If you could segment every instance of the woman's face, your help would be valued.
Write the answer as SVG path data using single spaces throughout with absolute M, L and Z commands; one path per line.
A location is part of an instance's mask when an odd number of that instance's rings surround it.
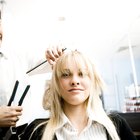
M 79 105 L 84 104 L 84 103 L 87 99 L 89 96 L 91 84 L 91 80 L 90 80 L 88 72 L 84 64 L 84 62 L 81 67 L 83 69 L 79 69 L 75 63 L 73 62 L 71 62 L 66 69 L 64 69 L 63 73 L 61 75 L 59 80 L 60 84 L 61 97 L 64 99 L 64 103 L 66 104 L 75 105 Z

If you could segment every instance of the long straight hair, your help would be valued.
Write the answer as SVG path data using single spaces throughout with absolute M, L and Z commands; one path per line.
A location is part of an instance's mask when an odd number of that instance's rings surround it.
M 76 63 L 77 67 L 81 69 L 82 69 L 82 64 L 84 63 L 88 71 L 88 75 L 92 82 L 93 83 L 90 92 L 89 97 L 87 100 L 86 106 L 87 108 L 87 113 L 91 112 L 92 110 L 92 113 L 97 122 L 98 122 L 104 126 L 113 140 L 120 140 L 115 127 L 111 120 L 110 119 L 105 112 L 103 108 L 102 103 L 100 97 L 99 97 L 104 88 L 103 87 L 104 83 L 100 76 L 96 70 L 96 69 L 92 62 L 85 56 L 81 53 L 77 51 L 72 51 L 70 52 L 64 53 L 57 61 L 53 69 L 52 78 L 49 84 L 49 86 L 44 95 L 43 106 L 45 109 L 49 109 L 50 111 L 50 119 L 48 122 L 48 123 L 45 128 L 42 138 L 42 140 L 53 140 L 54 134 L 55 136 L 55 131 L 60 125 L 62 121 L 62 117 L 63 111 L 62 101 L 60 91 L 60 86 L 59 79 L 65 68 L 67 68 L 70 63 Z

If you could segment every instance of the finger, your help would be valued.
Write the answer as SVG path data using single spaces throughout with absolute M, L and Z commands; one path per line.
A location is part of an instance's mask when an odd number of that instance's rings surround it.
M 20 120 L 19 119 L 18 116 L 16 122 Z
M 10 126 L 16 126 L 16 121 L 10 121 Z
M 6 127 L 15 126 L 16 124 L 17 123 L 10 121 L 5 122 L 1 123 L 1 127 Z
M 57 48 L 57 52 L 59 56 L 61 56 L 63 52 L 63 50 L 65 47 L 61 44 L 62 45 L 58 45 Z
M 22 114 L 22 112 L 15 111 L 17 112 L 13 112 L 13 116 L 21 116 Z
M 16 122 L 19 120 L 16 118 L 10 118 L 4 123 L 3 124 L 4 128 L 6 126 L 16 126 Z
M 24 109 L 20 106 L 15 106 L 14 109 L 18 112 L 20 112 Z
M 55 57 L 52 50 L 51 49 L 47 49 L 46 54 L 46 58 L 47 60 L 51 59 L 51 60 L 55 61 Z
M 22 114 L 22 112 L 18 110 L 19 111 L 14 110 L 10 110 L 7 114 L 7 118 L 11 117 L 15 117 L 23 115 Z
M 10 120 L 10 121 L 15 122 L 16 122 L 20 119 L 19 118 L 18 116 L 13 116 L 15 117 L 11 117 Z
M 65 45 L 59 44 L 57 45 L 50 45 L 50 47 L 48 49 L 48 54 L 50 54 L 50 56 L 57 58 L 62 55 L 63 50 L 64 46 Z
M 19 116 L 18 118 L 17 116 L 15 121 L 16 123 L 19 119 Z
M 55 46 L 57 47 L 53 47 L 52 49 L 52 53 L 56 59 L 57 58 L 61 55 L 61 50 L 59 46 Z
M 51 65 L 54 65 L 55 63 L 56 62 L 50 59 L 48 59 L 48 63 Z

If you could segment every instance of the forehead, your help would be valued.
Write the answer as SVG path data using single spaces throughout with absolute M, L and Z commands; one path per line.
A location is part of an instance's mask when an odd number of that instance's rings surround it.
M 61 67 L 65 70 L 70 70 L 71 72 L 74 71 L 83 71 L 87 70 L 87 68 L 84 62 L 81 63 L 71 62 L 69 63 L 68 63 L 63 67 Z
M 56 72 L 55 70 L 57 76 L 59 77 L 60 75 L 68 70 L 68 71 L 73 73 L 74 72 L 76 71 L 81 72 L 91 73 L 91 66 L 89 62 L 89 60 L 79 53 L 77 53 L 73 52 L 75 53 L 65 54 L 59 58 L 57 62 L 55 68 L 56 68 Z
M 87 69 L 87 65 L 85 60 L 84 60 L 82 56 L 77 55 L 71 56 L 71 55 L 67 57 L 63 60 L 63 62 L 61 66 L 62 69 L 68 69 L 72 70 L 77 68 L 78 69 Z

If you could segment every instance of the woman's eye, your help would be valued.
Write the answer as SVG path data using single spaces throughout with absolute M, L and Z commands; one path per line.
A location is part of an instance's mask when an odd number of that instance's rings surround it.
M 86 72 L 79 72 L 79 76 L 82 77 L 88 76 L 88 73 Z
M 80 77 L 83 77 L 83 73 L 81 71 L 79 74 Z
M 2 40 L 2 33 L 0 33 L 0 40 Z
M 63 73 L 61 77 L 67 77 L 71 74 L 66 73 Z

